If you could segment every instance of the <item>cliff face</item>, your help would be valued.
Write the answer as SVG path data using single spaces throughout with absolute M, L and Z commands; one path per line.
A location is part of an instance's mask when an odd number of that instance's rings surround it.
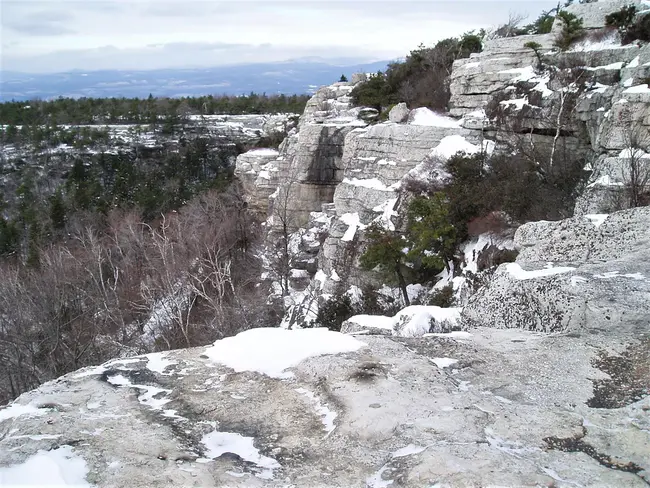
M 632 143 L 638 146 L 639 156 L 650 152 L 650 90 L 647 83 L 650 72 L 650 44 L 621 46 L 615 31 L 599 35 L 598 40 L 585 40 L 566 52 L 555 51 L 552 47 L 561 26 L 557 21 L 551 34 L 494 39 L 486 42 L 482 52 L 454 62 L 451 78 L 451 109 L 448 115 L 434 114 L 426 109 L 407 110 L 402 104 L 395 108 L 387 122 L 369 125 L 369 109 L 351 108 L 349 95 L 355 83 L 337 83 L 319 90 L 308 104 L 297 129 L 283 144 L 276 159 L 269 153 L 256 165 L 248 162 L 261 156 L 251 153 L 239 156 L 238 171 L 249 184 L 251 201 L 261 213 L 268 210 L 267 197 L 279 186 L 274 195 L 282 194 L 294 228 L 321 229 L 326 218 L 329 228 L 317 261 L 318 276 L 314 288 L 321 293 L 331 293 L 340 283 L 340 277 L 357 286 L 368 278 L 357 266 L 358 251 L 363 243 L 363 229 L 375 220 L 391 226 L 399 219 L 400 188 L 404 178 L 417 172 L 418 165 L 433 157 L 443 160 L 458 151 L 475 152 L 481 149 L 554 151 L 556 146 L 574 157 L 578 155 L 589 161 L 590 179 L 576 206 L 576 214 L 606 213 L 625 206 L 622 202 L 624 173 Z M 574 5 L 568 10 L 583 18 L 588 32 L 603 27 L 605 15 L 621 8 L 620 0 Z M 570 80 L 555 76 L 559 67 L 578 67 Z M 538 43 L 538 54 L 525 44 Z M 309 256 L 312 262 L 315 249 L 311 244 Z M 577 98 L 570 106 L 568 100 L 573 93 Z M 298 252 L 295 262 L 307 259 Z

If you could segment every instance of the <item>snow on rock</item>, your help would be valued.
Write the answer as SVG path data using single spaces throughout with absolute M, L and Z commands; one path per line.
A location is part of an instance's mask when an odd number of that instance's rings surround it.
M 160 352 L 158 353 L 153 353 L 145 355 L 148 361 L 147 368 L 150 370 L 164 375 L 167 367 L 177 364 L 176 362 L 172 360 L 166 359 L 167 352 Z
M 508 100 L 501 101 L 500 104 L 507 107 L 513 106 L 516 110 L 521 110 L 524 106 L 528 104 L 528 100 L 526 96 L 524 98 Z
M 638 148 L 634 149 L 630 148 L 627 148 L 622 150 L 619 154 L 618 158 L 627 158 L 625 159 L 634 158 L 640 159 L 642 158 L 646 159 L 650 158 L 650 154 Z
M 548 266 L 542 269 L 529 271 L 524 269 L 517 263 L 506 263 L 506 269 L 508 273 L 518 280 L 526 280 L 555 275 L 575 271 L 576 268 L 572 267 L 558 267 Z
M 393 191 L 383 183 L 377 178 L 362 179 L 352 178 L 344 178 L 343 183 L 355 186 L 384 191 Z
M 392 468 L 392 464 L 396 459 L 419 454 L 425 451 L 427 447 L 418 446 L 411 444 L 399 449 L 391 454 L 390 460 L 385 464 L 374 474 L 366 479 L 366 486 L 369 488 L 388 488 L 395 481 L 391 479 L 385 479 L 387 474 L 391 474 L 396 470 Z M 437 484 L 432 486 L 439 486 Z
M 513 82 L 528 81 L 536 77 L 537 75 L 534 68 L 531 66 L 527 66 L 522 68 L 514 68 L 506 70 L 499 71 L 499 73 L 508 74 L 515 74 L 518 75 L 511 80 Z
M 381 215 L 375 219 L 384 229 L 391 231 L 395 231 L 395 226 L 391 219 L 393 216 L 397 216 L 397 213 L 394 209 L 397 202 L 398 198 L 387 200 L 387 201 L 373 208 L 373 211 L 381 213 Z
M 322 328 L 290 330 L 279 328 L 258 328 L 243 332 L 235 336 L 216 341 L 213 346 L 206 349 L 205 355 L 214 362 L 224 365 L 238 372 L 251 371 L 266 375 L 273 378 L 293 378 L 293 373 L 285 371 L 310 357 L 356 351 L 365 346 L 365 344 L 349 336 Z
M 582 216 L 586 218 L 592 222 L 596 228 L 600 227 L 605 221 L 608 218 L 609 214 L 587 214 Z
M 493 142 L 491 141 L 485 141 L 483 149 L 479 146 L 468 142 L 462 135 L 453 135 L 444 137 L 436 147 L 432 151 L 431 155 L 446 159 L 450 158 L 457 153 L 462 152 L 469 154 L 475 154 L 485 149 L 489 154 L 494 147 Z
M 273 473 L 275 469 L 281 468 L 281 466 L 275 459 L 262 455 L 254 445 L 254 439 L 250 437 L 245 437 L 238 433 L 222 432 L 214 431 L 203 436 L 201 443 L 206 447 L 206 451 L 205 455 L 207 459 L 215 459 L 227 453 L 235 454 L 245 461 L 255 464 L 258 469 L 256 476 L 262 479 L 273 479 Z
M 613 33 L 613 34 L 599 41 L 595 42 L 588 40 L 574 44 L 569 50 L 568 52 L 585 52 L 602 51 L 612 49 L 627 49 L 636 47 L 634 44 L 622 46 L 617 33 Z
M 275 157 L 279 156 L 279 151 L 269 148 L 260 148 L 258 149 L 253 149 L 249 151 L 248 152 L 253 155 L 258 156 L 271 156 Z
M 447 332 L 457 327 L 460 318 L 461 308 L 444 308 L 433 306 L 413 305 L 403 309 L 393 317 L 374 315 L 355 315 L 343 323 L 341 331 L 345 333 L 366 332 L 403 337 L 418 337 L 431 332 Z
M 14 418 L 25 415 L 34 416 L 39 416 L 44 415 L 48 413 L 48 409 L 43 408 L 39 408 L 33 404 L 23 405 L 15 403 L 0 409 L 0 421 Z
M 23 463 L 7 467 L 0 467 L 0 486 L 7 488 L 21 486 L 43 487 L 48 486 L 63 487 L 68 486 L 80 488 L 92 486 L 86 480 L 88 468 L 84 459 L 75 454 L 72 446 L 64 445 L 48 451 L 40 450 Z
M 438 368 L 442 369 L 447 368 L 459 362 L 458 361 L 457 359 L 442 357 L 444 358 L 431 358 L 430 361 L 435 364 Z
M 171 392 L 171 390 L 150 385 L 132 383 L 128 378 L 121 374 L 116 374 L 107 378 L 107 382 L 118 387 L 129 387 L 144 391 L 138 397 L 138 401 L 142 404 L 154 410 L 162 410 L 162 407 L 171 401 L 170 399 L 165 397 Z
M 409 117 L 409 124 L 411 125 L 428 126 L 450 128 L 460 127 L 460 122 L 456 119 L 438 114 L 427 108 L 421 107 L 411 111 Z
M 360 219 L 359 214 L 355 212 L 356 213 L 349 213 L 343 214 L 339 219 L 349 227 L 341 238 L 341 241 L 348 242 L 353 240 L 356 234 L 357 230 L 362 230 L 366 228 L 366 226 L 360 223 Z
M 336 426 L 334 421 L 338 415 L 337 413 L 329 409 L 327 405 L 323 405 L 316 395 L 312 392 L 304 388 L 297 388 L 295 391 L 304 396 L 312 403 L 315 409 L 316 413 L 320 416 L 326 433 L 324 438 L 327 438 L 334 430 Z
M 606 187 L 615 186 L 622 186 L 623 184 L 622 182 L 618 182 L 613 179 L 610 175 L 600 175 L 596 180 L 586 186 L 589 188 L 600 186 Z
M 631 87 L 624 90 L 624 93 L 646 93 L 650 94 L 650 88 L 648 84 L 640 84 L 642 85 L 631 86 Z

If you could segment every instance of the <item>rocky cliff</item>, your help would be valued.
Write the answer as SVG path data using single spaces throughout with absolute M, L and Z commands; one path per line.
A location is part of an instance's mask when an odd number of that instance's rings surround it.
M 293 228 L 319 229 L 323 235 L 323 222 L 328 221 L 327 236 L 318 257 L 318 277 L 313 288 L 327 294 L 339 286 L 341 277 L 356 286 L 368 278 L 354 263 L 363 244 L 363 229 L 373 221 L 393 226 L 399 219 L 403 178 L 415 175 L 425 160 L 443 160 L 458 151 L 537 151 L 584 159 L 591 176 L 575 207 L 578 215 L 607 213 L 626 206 L 623 196 L 630 156 L 650 159 L 650 89 L 647 84 L 650 67 L 650 45 L 639 43 L 622 46 L 616 31 L 603 31 L 605 15 L 621 8 L 620 0 L 573 5 L 567 10 L 583 18 L 587 38 L 563 53 L 552 47 L 561 26 L 558 20 L 551 34 L 500 38 L 487 41 L 482 52 L 455 62 L 451 76 L 450 114 L 436 114 L 424 108 L 409 109 L 402 103 L 393 109 L 387 122 L 376 123 L 371 109 L 352 108 L 349 94 L 359 79 L 322 88 L 310 101 L 298 127 L 283 144 L 277 157 L 273 154 L 250 153 L 240 156 L 237 170 L 247 184 L 250 202 L 261 212 L 274 212 L 273 197 L 269 208 L 268 196 L 282 196 L 283 202 L 275 201 L 275 208 L 290 214 Z M 312 259 L 315 249 L 311 241 L 301 247 L 309 250 L 309 260 L 299 252 L 293 264 L 305 271 L 301 263 Z M 639 10 L 649 8 L 640 2 Z M 558 74 L 562 69 L 572 76 Z M 536 53 L 529 43 L 536 43 Z

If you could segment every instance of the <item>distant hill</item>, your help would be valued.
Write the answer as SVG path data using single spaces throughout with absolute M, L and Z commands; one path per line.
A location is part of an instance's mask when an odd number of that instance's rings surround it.
M 362 64 L 333 64 L 320 60 L 302 59 L 279 63 L 257 64 L 190 69 L 164 69 L 144 71 L 125 71 L 111 70 L 83 72 L 79 71 L 50 74 L 36 74 L 5 71 L 1 73 L 0 90 L 0 101 L 39 99 L 49 99 L 59 97 L 145 97 L 149 95 L 175 97 L 214 94 L 247 94 L 251 92 L 271 94 L 297 94 L 312 93 L 320 86 L 330 84 L 344 74 L 349 77 L 356 72 L 374 72 L 385 69 L 388 61 L 384 61 Z

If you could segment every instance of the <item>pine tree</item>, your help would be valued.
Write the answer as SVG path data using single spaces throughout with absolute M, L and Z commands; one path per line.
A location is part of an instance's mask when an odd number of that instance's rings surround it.
M 50 198 L 50 218 L 53 228 L 57 230 L 64 228 L 66 219 L 66 210 L 65 205 L 62 194 L 60 190 L 57 190 Z

